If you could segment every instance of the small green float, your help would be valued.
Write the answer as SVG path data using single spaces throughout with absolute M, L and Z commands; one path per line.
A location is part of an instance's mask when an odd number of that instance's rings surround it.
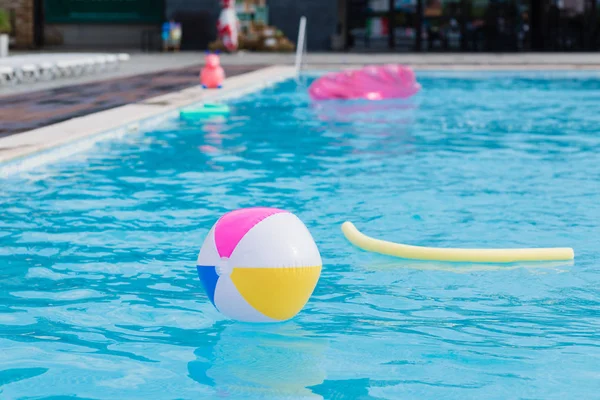
M 191 120 L 191 121 L 213 116 L 221 115 L 221 116 L 229 114 L 230 110 L 229 106 L 225 104 L 211 103 L 205 103 L 197 107 L 186 109 L 180 111 L 180 119 L 187 120 Z

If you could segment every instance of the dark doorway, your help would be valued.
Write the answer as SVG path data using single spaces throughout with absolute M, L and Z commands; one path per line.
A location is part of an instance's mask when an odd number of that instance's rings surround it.
M 44 26 L 45 22 L 44 17 L 44 0 L 34 0 L 34 10 L 33 8 L 34 16 L 34 46 L 39 48 L 44 46 Z
M 588 33 L 587 25 L 589 12 L 586 12 L 586 0 L 562 0 L 560 1 L 549 1 L 547 4 L 546 21 L 545 25 L 546 29 L 544 33 L 547 39 L 544 45 L 544 50 L 557 51 L 581 51 L 585 50 L 590 41 L 586 39 L 586 33 Z
M 202 50 L 208 48 L 208 44 L 216 38 L 216 30 L 215 19 L 209 11 L 179 11 L 170 16 L 176 21 L 182 24 L 181 50 Z

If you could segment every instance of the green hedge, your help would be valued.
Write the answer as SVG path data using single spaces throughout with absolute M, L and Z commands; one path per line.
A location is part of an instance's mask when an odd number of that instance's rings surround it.
M 11 30 L 11 26 L 10 15 L 8 11 L 3 9 L 0 9 L 0 34 L 3 33 L 10 33 L 12 29 Z

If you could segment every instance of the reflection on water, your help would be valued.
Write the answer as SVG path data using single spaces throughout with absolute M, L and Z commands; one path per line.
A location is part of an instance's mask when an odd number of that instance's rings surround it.
M 339 133 L 344 136 L 337 144 L 342 147 L 352 148 L 352 154 L 359 155 L 385 156 L 392 154 L 405 154 L 411 152 L 414 139 L 412 130 L 418 108 L 418 101 L 411 99 L 394 99 L 378 101 L 358 100 L 343 101 L 335 100 L 313 102 L 309 105 L 311 112 L 327 127 L 329 135 L 333 133 Z
M 310 104 L 310 108 L 314 111 L 320 120 L 326 122 L 368 122 L 389 124 L 397 122 L 406 124 L 412 121 L 414 115 L 413 111 L 418 107 L 414 99 L 403 100 L 392 99 L 390 100 L 373 101 L 363 100 L 333 100 L 314 102 Z
M 316 337 L 293 322 L 282 324 L 268 325 L 235 323 L 228 325 L 210 342 L 196 350 L 197 360 L 190 362 L 188 366 L 190 377 L 201 383 L 209 382 L 215 389 L 216 395 L 233 398 L 264 395 L 292 398 L 312 397 L 309 386 L 318 385 L 324 381 L 326 374 L 323 366 L 328 346 L 327 340 Z
M 228 121 L 223 117 L 218 117 L 207 119 L 202 121 L 201 131 L 203 132 L 204 144 L 197 146 L 199 150 L 206 155 L 210 156 L 231 155 L 244 152 L 247 148 L 246 146 L 234 146 L 228 145 L 227 141 L 231 142 L 239 136 L 238 134 L 224 134 L 225 130 L 232 130 L 232 125 L 227 123 Z
M 546 269 L 553 269 L 556 271 L 568 271 L 568 267 L 575 265 L 573 260 L 563 261 L 508 263 L 504 264 L 486 263 L 468 263 L 446 262 L 408 260 L 390 260 L 386 257 L 375 256 L 376 259 L 366 263 L 362 263 L 358 266 L 368 270 L 375 271 L 381 270 L 408 269 L 451 272 L 461 274 L 485 271 L 505 271 L 522 268 L 528 270 L 533 273 L 539 273 Z

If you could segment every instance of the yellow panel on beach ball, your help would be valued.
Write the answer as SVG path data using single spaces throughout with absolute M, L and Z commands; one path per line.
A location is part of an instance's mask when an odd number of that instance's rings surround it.
M 282 268 L 235 268 L 231 277 L 241 296 L 255 309 L 268 317 L 278 320 L 286 320 L 291 318 L 303 308 L 313 292 L 321 273 L 321 266 L 314 266 L 310 267 Z

